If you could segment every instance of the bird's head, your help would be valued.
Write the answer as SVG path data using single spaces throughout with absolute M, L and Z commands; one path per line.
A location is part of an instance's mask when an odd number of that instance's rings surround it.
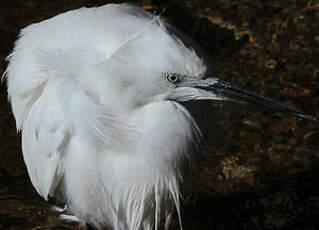
M 153 19 L 139 30 L 129 37 L 114 53 L 107 66 L 107 71 L 112 72 L 120 89 L 121 94 L 123 98 L 127 98 L 129 104 L 133 107 L 159 101 L 164 101 L 168 100 L 182 102 L 192 100 L 231 100 L 262 107 L 276 112 L 280 112 L 310 120 L 316 120 L 313 116 L 306 114 L 299 110 L 293 107 L 252 92 L 242 89 L 220 79 L 217 76 L 208 74 L 207 67 L 202 58 L 193 50 L 189 44 L 185 45 L 185 38 L 173 28 L 159 19 Z

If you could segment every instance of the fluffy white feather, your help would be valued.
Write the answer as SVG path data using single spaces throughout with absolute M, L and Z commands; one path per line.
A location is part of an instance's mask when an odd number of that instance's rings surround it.
M 23 29 L 12 54 L 8 57 L 9 63 L 7 71 L 8 91 L 18 130 L 22 130 L 23 155 L 32 183 L 40 195 L 47 199 L 49 195 L 64 201 L 81 223 L 89 223 L 98 228 L 110 226 L 114 229 L 158 229 L 162 216 L 166 219 L 165 229 L 168 228 L 175 206 L 180 220 L 179 207 L 179 185 L 194 156 L 194 152 L 201 138 L 200 130 L 190 114 L 182 105 L 166 99 L 171 97 L 192 99 L 192 95 L 181 95 L 166 83 L 164 73 L 169 72 L 195 76 L 201 76 L 206 70 L 202 61 L 193 50 L 186 48 L 178 38 L 166 29 L 165 23 L 158 17 L 132 6 L 112 4 L 96 8 L 83 8 L 65 13 Z

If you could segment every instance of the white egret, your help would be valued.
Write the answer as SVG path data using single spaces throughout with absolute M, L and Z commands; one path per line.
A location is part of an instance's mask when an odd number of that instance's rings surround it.
M 161 218 L 165 219 L 165 229 L 167 229 L 175 208 L 180 221 L 179 186 L 198 151 L 202 137 L 201 131 L 191 114 L 181 103 L 190 100 L 233 100 L 265 107 L 272 110 L 311 120 L 316 119 L 292 107 L 248 91 L 240 89 L 209 74 L 204 61 L 193 49 L 185 45 L 175 30 L 159 17 L 133 6 L 110 4 L 101 7 L 72 10 L 39 23 L 33 24 L 23 29 L 13 51 L 8 58 L 9 64 L 6 72 L 9 98 L 16 121 L 17 130 L 22 131 L 22 145 L 23 155 L 32 184 L 40 195 L 46 199 L 50 196 L 64 202 L 81 223 L 90 225 L 98 229 L 105 227 L 120 230 L 158 229 Z

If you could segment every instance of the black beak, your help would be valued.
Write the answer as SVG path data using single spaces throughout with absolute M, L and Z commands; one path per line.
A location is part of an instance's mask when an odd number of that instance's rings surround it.
M 311 115 L 305 113 L 291 106 L 261 95 L 242 89 L 231 84 L 214 77 L 203 79 L 203 80 L 187 82 L 187 86 L 188 86 L 210 92 L 218 98 L 225 100 L 231 100 L 249 104 L 261 107 L 277 112 L 298 117 L 312 121 L 319 121 Z

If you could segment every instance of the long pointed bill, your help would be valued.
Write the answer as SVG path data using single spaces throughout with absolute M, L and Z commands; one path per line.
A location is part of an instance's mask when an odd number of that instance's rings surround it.
M 312 121 L 317 121 L 316 118 L 297 109 L 293 107 L 280 102 L 258 94 L 242 89 L 231 84 L 227 82 L 221 80 L 217 78 L 209 78 L 202 80 L 189 82 L 185 84 L 189 87 L 200 89 L 213 94 L 218 98 L 226 100 L 231 100 L 249 104 L 265 108 L 273 111 L 298 117 Z

